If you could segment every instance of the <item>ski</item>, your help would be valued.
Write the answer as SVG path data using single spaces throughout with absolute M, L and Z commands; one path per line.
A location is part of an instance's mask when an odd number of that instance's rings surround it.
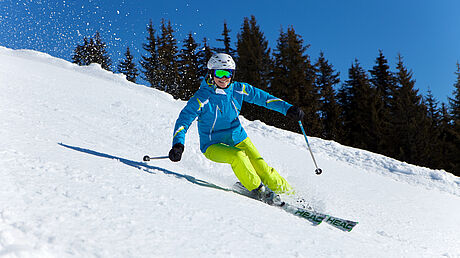
M 316 226 L 322 223 L 323 221 L 332 226 L 338 229 L 346 232 L 350 232 L 358 223 L 358 222 L 343 219 L 323 213 L 310 209 L 303 208 L 298 206 L 283 202 L 279 204 L 274 206 L 280 208 L 289 213 L 300 218 L 305 219 L 311 223 Z M 233 191 L 237 193 L 245 196 L 259 201 L 252 193 L 242 186 L 240 182 L 236 182 L 233 187 Z
M 329 215 L 327 215 L 326 220 L 325 222 L 330 225 L 343 231 L 349 232 L 359 223 L 357 222 L 343 219 Z
M 323 213 L 312 210 L 309 210 L 285 203 L 283 206 L 280 206 L 282 209 L 296 216 L 306 219 L 315 225 L 320 225 L 323 221 L 332 226 L 343 231 L 349 232 L 359 223 L 357 222 L 343 219 Z
M 278 206 L 287 212 L 300 218 L 305 219 L 312 223 L 315 226 L 320 224 L 325 220 L 327 215 L 317 212 L 313 210 L 310 210 L 298 207 L 295 206 L 287 203 L 281 204 L 283 205 Z

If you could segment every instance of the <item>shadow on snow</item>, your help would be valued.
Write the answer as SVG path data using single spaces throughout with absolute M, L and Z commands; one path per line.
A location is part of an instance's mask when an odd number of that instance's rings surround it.
M 140 162 L 127 159 L 87 149 L 79 147 L 67 145 L 62 143 L 57 143 L 66 148 L 81 152 L 92 155 L 104 158 L 117 160 L 127 165 L 144 171 L 151 174 L 155 174 L 154 170 L 162 172 L 167 175 L 171 175 L 176 177 L 180 179 L 184 179 L 192 183 L 200 186 L 212 188 L 225 191 L 233 191 L 233 190 L 221 187 L 216 185 L 194 177 L 189 175 L 179 173 L 155 166 L 152 166 L 144 162 Z

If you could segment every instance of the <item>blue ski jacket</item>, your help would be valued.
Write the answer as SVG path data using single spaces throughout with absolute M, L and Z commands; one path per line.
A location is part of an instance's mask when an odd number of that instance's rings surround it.
M 194 120 L 198 117 L 198 128 L 200 139 L 200 149 L 204 154 L 208 147 L 214 144 L 223 143 L 230 146 L 234 146 L 246 139 L 247 135 L 238 118 L 243 102 L 244 101 L 268 108 L 286 115 L 287 111 L 292 105 L 261 90 L 246 83 L 238 82 L 231 82 L 226 89 L 222 89 L 213 84 L 208 83 L 204 78 L 199 89 L 189 101 L 180 113 L 175 125 L 173 140 L 173 146 L 178 143 L 185 144 L 185 134 Z

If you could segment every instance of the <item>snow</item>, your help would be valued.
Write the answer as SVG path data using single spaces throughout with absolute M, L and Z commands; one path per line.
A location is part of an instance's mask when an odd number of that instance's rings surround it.
M 165 93 L 126 81 L 124 77 L 101 69 L 98 65 L 81 67 L 43 53 L 27 50 L 12 50 L 0 46 L 0 257 L 320 257 L 430 257 L 435 256 L 460 257 L 460 178 L 447 172 L 414 166 L 380 155 L 311 137 L 310 143 L 323 175 L 317 176 L 302 135 L 280 130 L 257 121 L 251 122 L 241 118 L 244 127 L 264 158 L 284 176 L 316 209 L 344 218 L 359 221 L 353 232 L 343 232 L 324 224 L 314 226 L 281 210 L 227 191 L 236 180 L 229 166 L 210 162 L 200 153 L 196 123 L 189 129 L 183 160 L 177 164 L 164 159 L 154 160 L 147 164 L 140 161 L 144 155 L 165 156 L 170 148 L 174 122 L 185 102 L 175 100 Z

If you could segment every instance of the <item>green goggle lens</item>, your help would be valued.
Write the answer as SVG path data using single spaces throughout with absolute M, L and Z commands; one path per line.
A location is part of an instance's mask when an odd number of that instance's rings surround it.
M 232 71 L 230 70 L 215 70 L 214 73 L 214 77 L 221 78 L 225 77 L 227 78 L 231 78 L 232 76 Z

